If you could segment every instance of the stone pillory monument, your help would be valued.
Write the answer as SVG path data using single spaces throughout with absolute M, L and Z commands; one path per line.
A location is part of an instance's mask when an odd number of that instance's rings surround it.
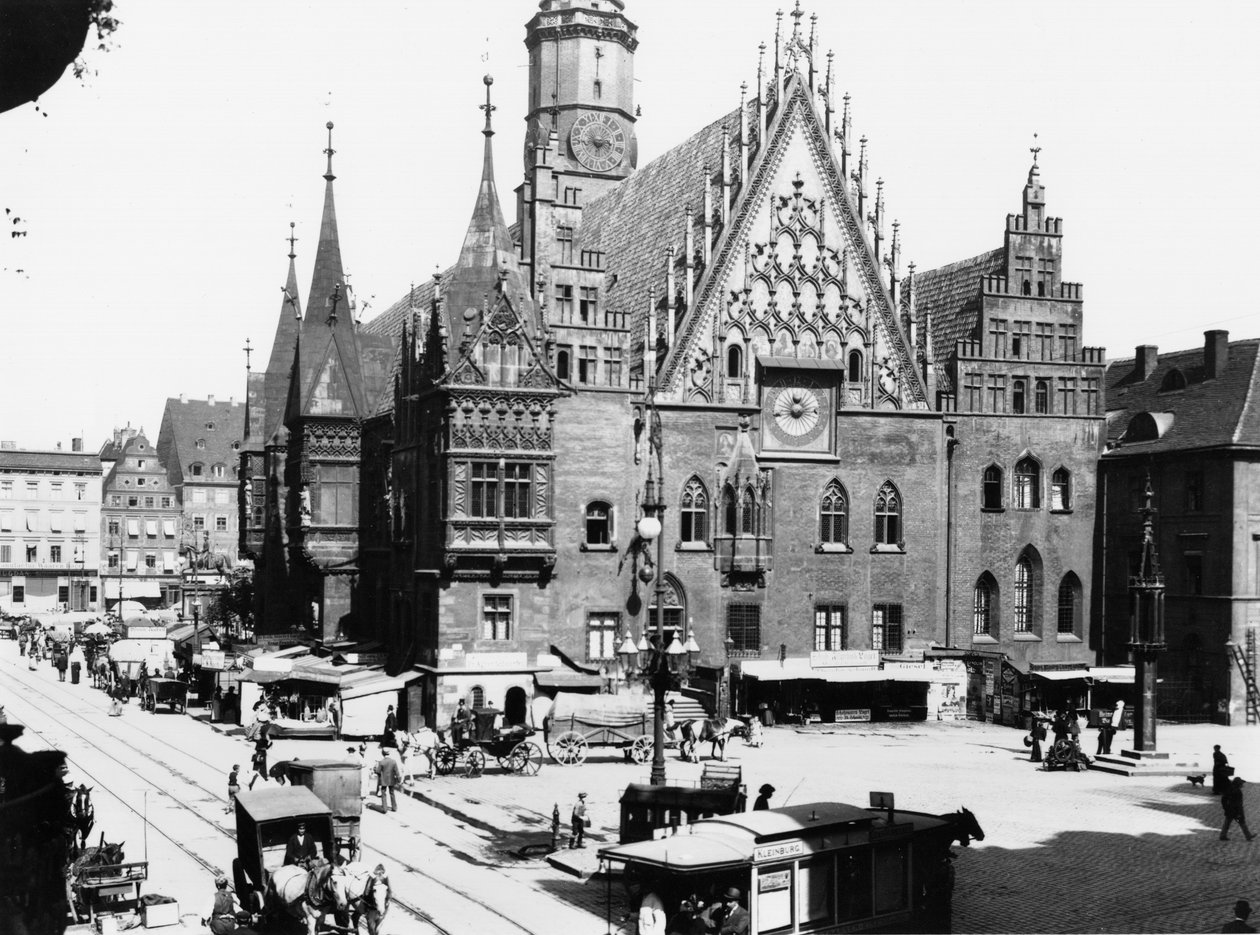
M 543 0 L 524 30 L 530 83 L 525 115 L 524 170 L 509 170 L 514 198 L 501 195 L 494 161 L 505 103 L 487 75 L 481 116 L 469 113 L 467 132 L 484 134 L 483 168 L 464 235 L 450 239 L 450 265 L 372 320 L 360 323 L 343 270 L 334 203 L 333 125 L 324 153 L 325 204 L 305 303 L 290 261 L 266 371 L 251 373 L 240 499 L 242 549 L 256 560 L 259 633 L 299 633 L 326 643 L 379 641 L 391 671 L 414 674 L 406 718 L 446 723 L 459 699 L 502 710 L 508 723 L 526 721 L 536 699 L 563 689 L 651 692 L 642 673 L 630 678 L 619 648 L 685 647 L 687 694 L 715 709 L 827 720 L 855 711 L 890 718 L 947 712 L 1016 725 L 1022 711 L 1065 702 L 1095 657 L 1089 632 L 1096 469 L 1103 435 L 1103 350 L 1082 345 L 1082 285 L 1064 280 L 1065 222 L 1050 215 L 1036 146 L 1025 177 L 1007 180 L 1013 213 L 992 219 L 996 249 L 926 272 L 903 260 L 912 239 L 889 211 L 895 186 L 875 176 L 844 82 L 844 58 L 823 50 L 824 25 L 797 7 L 766 22 L 766 41 L 726 114 L 641 165 L 635 135 L 635 58 L 640 30 L 630 17 L 657 11 L 616 0 Z

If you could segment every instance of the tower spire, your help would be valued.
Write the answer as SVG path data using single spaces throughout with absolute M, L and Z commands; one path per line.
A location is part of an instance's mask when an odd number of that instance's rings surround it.
M 288 256 L 291 261 L 295 260 L 295 243 L 297 239 L 295 235 L 295 222 L 290 221 L 290 234 L 288 238 L 290 248 Z
M 332 121 L 328 121 L 326 127 L 328 134 L 328 143 L 327 147 L 324 151 L 327 157 L 327 168 L 324 177 L 328 182 L 332 182 L 335 178 L 332 168 L 332 156 L 336 153 L 332 146 L 332 132 L 334 125 Z
M 478 107 L 485 112 L 485 126 L 482 132 L 488 139 L 494 134 L 491 117 L 493 112 L 497 109 L 491 102 L 491 87 L 493 84 L 493 77 L 488 74 L 483 77 L 483 82 L 485 86 L 486 102 Z

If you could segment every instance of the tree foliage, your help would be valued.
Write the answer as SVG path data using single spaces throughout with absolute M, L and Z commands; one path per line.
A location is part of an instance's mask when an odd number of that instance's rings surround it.
M 254 576 L 252 568 L 239 566 L 228 572 L 228 586 L 217 593 L 206 610 L 205 619 L 214 626 L 229 630 L 244 628 L 253 629 Z

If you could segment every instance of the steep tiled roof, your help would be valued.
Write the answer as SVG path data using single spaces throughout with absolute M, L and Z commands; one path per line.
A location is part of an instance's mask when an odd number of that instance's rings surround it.
M 1204 348 L 1160 354 L 1155 370 L 1144 380 L 1134 378 L 1135 358 L 1126 358 L 1109 362 L 1106 369 L 1106 404 L 1108 412 L 1108 440 L 1121 439 L 1135 415 L 1146 412 L 1171 414 L 1172 418 L 1159 420 L 1167 426 L 1161 437 L 1143 441 L 1123 441 L 1120 453 L 1180 451 L 1234 445 L 1260 448 L 1260 338 L 1229 343 L 1229 360 L 1219 379 L 1204 379 Z M 1184 388 L 1161 391 L 1166 377 L 1175 368 L 1187 378 Z
M 664 286 L 665 247 L 673 242 L 678 258 L 682 259 L 686 207 L 692 207 L 697 244 L 701 244 L 706 165 L 711 177 L 721 169 L 723 124 L 730 129 L 733 166 L 738 166 L 739 112 L 736 108 L 637 171 L 634 175 L 586 206 L 575 238 L 583 248 L 604 251 L 607 273 L 603 300 L 610 311 L 625 312 L 633 328 L 633 341 L 642 340 L 641 319 L 646 313 L 649 288 L 655 285 L 659 299 Z
M 916 272 L 914 279 L 915 301 L 920 320 L 928 323 L 932 339 L 932 356 L 939 361 L 944 361 L 953 353 L 958 340 L 978 336 L 975 332 L 979 319 L 981 286 L 981 276 L 999 273 L 1005 265 L 1005 249 L 999 248 L 983 254 L 924 272 Z
M 59 450 L 43 451 L 4 448 L 0 450 L 0 471 L 52 470 L 81 472 L 98 474 L 102 473 L 102 465 L 98 455 L 91 453 Z
M 241 442 L 244 434 L 245 406 L 238 402 L 167 398 L 158 440 L 158 452 L 165 462 L 174 483 L 180 483 L 179 478 L 189 476 L 188 466 L 195 462 L 211 465 L 221 463 L 227 466 L 227 477 L 231 477 L 231 469 L 238 461 L 238 453 L 232 444 Z M 204 449 L 196 447 L 198 440 L 204 440 Z M 213 430 L 207 428 L 208 423 L 214 425 Z

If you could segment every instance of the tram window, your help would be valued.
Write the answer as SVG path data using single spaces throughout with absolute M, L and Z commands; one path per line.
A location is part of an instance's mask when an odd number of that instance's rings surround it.
M 781 869 L 764 870 L 759 873 L 757 880 L 758 901 L 757 906 L 758 932 L 765 932 L 790 928 L 792 924 L 792 898 L 791 883 L 792 871 L 789 865 Z
M 798 866 L 797 876 L 798 886 L 798 919 L 801 927 L 831 920 L 833 911 L 834 877 L 834 862 L 830 857 L 802 863 Z
M 837 872 L 839 897 L 837 917 L 841 921 L 865 918 L 871 915 L 872 882 L 871 875 L 871 855 L 869 850 L 862 850 L 857 852 L 839 855 Z
M 906 846 L 901 844 L 876 847 L 874 852 L 875 914 L 881 914 L 901 910 L 908 907 L 908 863 Z

